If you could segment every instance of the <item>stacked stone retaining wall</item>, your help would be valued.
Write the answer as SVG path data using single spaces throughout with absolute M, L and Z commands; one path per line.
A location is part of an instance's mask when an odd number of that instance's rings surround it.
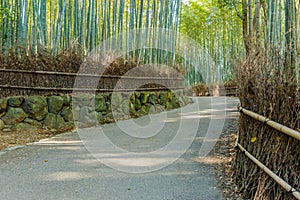
M 0 99 L 0 130 L 5 131 L 24 129 L 35 129 L 39 128 L 48 129 L 59 129 L 68 126 L 73 126 L 77 124 L 81 127 L 91 126 L 111 122 L 118 120 L 132 118 L 151 113 L 160 112 L 177 108 L 184 106 L 190 103 L 190 99 L 184 96 L 184 92 L 182 91 L 170 92 L 163 91 L 159 92 L 146 92 L 124 93 L 107 93 L 95 95 L 78 94 L 76 95 L 36 96 L 30 96 L 26 97 L 20 96 L 9 97 L 4 99 Z

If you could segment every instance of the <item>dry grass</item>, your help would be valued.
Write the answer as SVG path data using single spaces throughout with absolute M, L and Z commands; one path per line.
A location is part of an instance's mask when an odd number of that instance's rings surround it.
M 191 87 L 188 92 L 190 96 L 212 96 L 215 94 L 217 94 L 223 96 L 223 95 L 236 97 L 237 95 L 237 84 L 235 81 L 231 80 L 226 82 L 225 81 L 224 85 L 220 85 L 216 84 L 207 85 L 203 83 L 200 83 Z
M 51 51 L 43 47 L 39 47 L 37 50 L 27 49 L 20 47 L 16 50 L 12 50 L 8 53 L 0 53 L 0 69 L 12 69 L 34 71 L 49 71 L 62 72 L 77 73 L 83 65 L 88 65 L 86 73 L 109 75 L 123 76 L 129 71 L 137 67 L 142 65 L 137 58 L 131 58 L 133 57 L 126 58 L 113 52 L 97 53 L 92 53 L 87 56 L 84 56 L 82 47 L 77 44 L 73 44 L 69 48 L 62 51 L 57 55 L 53 56 Z M 185 71 L 181 65 L 176 64 L 169 67 L 165 65 L 157 66 L 150 65 L 146 66 L 149 69 L 136 70 L 134 75 L 142 77 L 162 76 L 163 77 L 174 77 L 180 75 L 184 75 Z M 170 70 L 171 68 L 175 70 Z
M 222 133 L 220 138 L 215 148 L 215 153 L 222 161 L 215 166 L 217 174 L 218 182 L 218 187 L 223 191 L 223 195 L 226 200 L 242 200 L 241 196 L 242 195 L 238 193 L 238 188 L 236 184 L 235 185 L 234 172 L 236 154 L 235 143 L 237 138 L 238 120 L 234 120 L 227 129 L 223 132 Z
M 130 57 L 126 58 L 113 52 L 96 53 L 85 56 L 78 50 L 81 47 L 74 45 L 67 49 L 62 51 L 56 56 L 52 56 L 52 53 L 47 49 L 40 47 L 36 52 L 31 49 L 25 51 L 24 49 L 20 48 L 16 51 L 12 51 L 7 54 L 0 54 L 0 69 L 10 69 L 34 71 L 49 71 L 60 72 L 75 73 L 79 72 L 84 73 L 106 75 L 123 76 L 131 70 L 137 68 L 130 75 L 140 77 L 182 77 L 185 73 L 183 66 L 176 64 L 174 66 L 160 65 L 151 65 L 147 64 L 145 65 L 139 62 L 138 59 Z
M 50 71 L 65 72 L 76 73 L 82 63 L 83 58 L 79 52 L 79 46 L 74 45 L 67 49 L 62 51 L 57 55 L 53 57 L 50 50 L 43 48 L 45 47 L 39 47 L 36 52 L 32 49 L 25 49 L 20 47 L 16 50 L 12 50 L 7 54 L 0 53 L 0 69 L 13 69 L 35 71 Z
M 209 93 L 209 87 L 205 84 L 199 83 L 201 84 L 196 85 L 192 87 L 193 95 L 194 96 L 207 96 L 211 95 Z

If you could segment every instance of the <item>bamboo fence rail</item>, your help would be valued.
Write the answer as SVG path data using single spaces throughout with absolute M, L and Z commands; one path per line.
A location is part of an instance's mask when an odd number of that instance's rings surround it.
M 300 200 L 300 192 L 298 191 L 285 181 L 281 178 L 278 176 L 262 163 L 252 155 L 243 147 L 239 144 L 237 144 L 237 146 L 241 151 L 245 153 L 246 156 L 250 159 L 257 165 L 272 178 L 286 190 L 286 191 L 291 192 L 296 199 Z
M 244 114 L 253 118 L 264 123 L 277 130 L 294 138 L 300 141 L 300 132 L 292 129 L 288 127 L 271 120 L 263 116 L 248 110 L 241 107 L 239 107 L 239 111 Z

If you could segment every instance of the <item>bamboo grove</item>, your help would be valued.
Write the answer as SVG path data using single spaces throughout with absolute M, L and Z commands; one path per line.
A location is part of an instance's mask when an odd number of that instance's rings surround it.
M 213 82 L 217 80 L 228 80 L 233 78 L 233 65 L 237 59 L 244 58 L 250 53 L 254 53 L 270 47 L 278 49 L 282 54 L 286 54 L 286 61 L 291 73 L 299 73 L 299 69 L 297 59 L 299 54 L 298 47 L 300 43 L 298 39 L 299 27 L 299 2 L 292 0 L 199 0 L 182 1 L 178 0 L 52 0 L 0 0 L 0 48 L 1 54 L 8 54 L 12 52 L 19 53 L 21 48 L 37 53 L 41 47 L 51 51 L 51 55 L 55 56 L 60 52 L 73 46 L 81 46 L 79 54 L 84 54 L 96 48 L 100 43 L 113 36 L 117 38 L 124 33 L 130 33 L 130 30 L 142 28 L 148 30 L 142 35 L 160 46 L 166 45 L 165 41 L 156 39 L 157 33 L 151 32 L 151 28 L 161 28 L 174 30 L 186 35 L 196 41 L 202 50 L 186 48 L 185 58 L 176 57 L 173 53 L 166 52 L 156 49 L 141 50 L 132 53 L 145 63 L 164 63 L 170 64 L 180 63 L 186 70 L 187 83 L 193 85 L 199 82 Z M 140 41 L 135 37 L 136 33 L 130 35 L 122 36 L 122 41 L 111 41 L 109 45 L 123 45 L 126 50 Z M 169 50 L 177 52 L 180 47 L 180 39 L 169 37 L 174 41 L 169 43 Z M 289 47 L 287 52 L 285 47 Z
M 40 45 L 51 50 L 52 55 L 55 55 L 61 51 L 75 44 L 79 44 L 84 49 L 85 53 L 94 49 L 102 42 L 113 36 L 117 39 L 119 34 L 135 29 L 163 28 L 178 31 L 180 7 L 180 0 L 168 1 L 170 0 L 54 0 L 1 0 L 0 7 L 0 19 L 3 21 L 0 24 L 0 48 L 3 53 L 8 53 L 16 50 L 20 47 L 30 48 L 37 52 Z M 125 44 L 129 45 L 135 42 L 134 33 L 126 38 Z M 160 52 L 151 52 L 153 59 L 160 59 L 157 54 Z M 146 37 L 150 37 L 155 33 L 147 33 Z M 162 43 L 165 41 L 157 41 Z
M 192 0 L 184 5 L 181 17 L 180 30 L 196 40 L 201 46 L 209 52 L 216 64 L 222 80 L 232 79 L 234 70 L 233 66 L 236 60 L 241 60 L 250 55 L 254 55 L 267 49 L 275 49 L 282 54 L 286 54 L 286 71 L 290 71 L 290 76 L 294 76 L 296 73 L 299 78 L 299 50 L 300 42 L 299 38 L 300 28 L 299 2 L 294 0 L 216 0 L 202 1 Z M 190 69 L 190 77 L 197 77 L 197 68 Z
M 242 35 L 241 22 L 235 11 L 235 4 L 228 4 L 224 5 L 218 1 L 189 1 L 189 3 L 183 5 L 180 27 L 180 31 L 195 39 L 203 49 L 205 49 L 212 58 L 216 66 L 216 72 L 218 75 L 218 80 L 226 81 L 233 78 L 232 65 L 234 60 L 243 56 L 244 58 L 245 52 Z M 202 81 L 198 66 L 191 66 L 191 68 L 187 71 L 190 82 L 193 85 Z

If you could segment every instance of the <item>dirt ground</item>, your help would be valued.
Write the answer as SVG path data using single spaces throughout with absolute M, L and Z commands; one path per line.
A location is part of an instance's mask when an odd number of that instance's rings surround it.
M 0 131 L 0 151 L 7 148 L 18 145 L 24 145 L 29 143 L 38 142 L 39 140 L 48 138 L 53 136 L 59 134 L 73 130 L 74 129 L 70 127 L 66 127 L 66 128 L 58 130 L 54 130 L 36 129 L 21 130 L 15 131 L 11 130 L 7 131 Z
M 218 186 L 223 192 L 224 198 L 227 200 L 242 200 L 242 199 L 238 192 L 238 188 L 235 183 L 234 176 L 234 171 L 236 151 L 235 144 L 237 137 L 238 127 L 237 129 L 238 124 L 238 120 L 235 120 L 229 127 L 228 129 L 223 132 L 215 148 L 215 153 L 219 161 L 215 166 L 216 170 L 216 175 L 218 179 Z

